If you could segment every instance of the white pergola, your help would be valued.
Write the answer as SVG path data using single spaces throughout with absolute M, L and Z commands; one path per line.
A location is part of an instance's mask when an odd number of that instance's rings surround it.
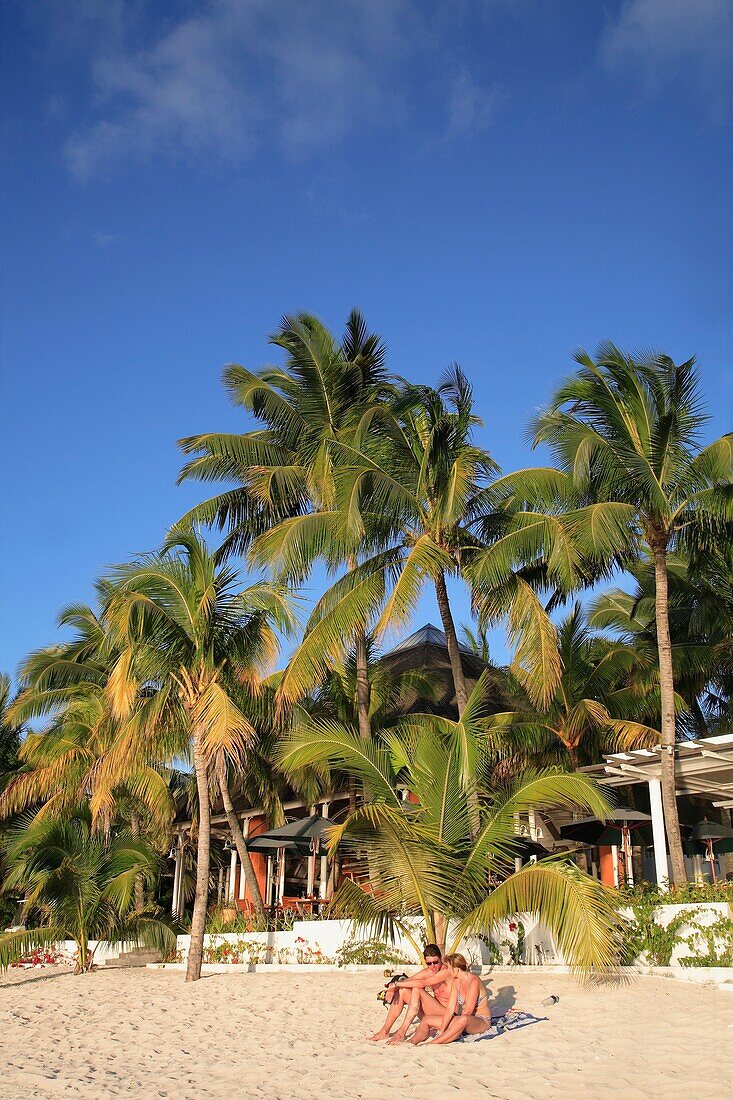
M 709 738 L 678 742 L 676 746 L 676 790 L 678 795 L 692 795 L 709 800 L 715 807 L 733 809 L 733 733 Z M 661 790 L 661 765 L 663 750 L 660 745 L 652 749 L 641 749 L 607 755 L 602 764 L 582 769 L 608 788 L 647 783 L 649 790 L 655 862 L 658 882 L 670 881 Z

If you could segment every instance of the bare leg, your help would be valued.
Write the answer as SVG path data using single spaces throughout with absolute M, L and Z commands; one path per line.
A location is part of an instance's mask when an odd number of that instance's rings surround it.
M 402 1012 L 406 1005 L 410 1004 L 410 996 L 413 991 L 406 989 L 400 989 L 395 991 L 392 1002 L 389 1008 L 383 1027 L 377 1031 L 374 1035 L 368 1037 L 370 1041 L 380 1041 L 388 1038 L 392 1028 Z
M 389 1040 L 389 1045 L 396 1045 L 401 1042 L 405 1041 L 409 1027 L 416 1017 L 422 1018 L 425 1014 L 431 1014 L 435 1012 L 436 1000 L 422 989 L 414 988 L 412 993 L 405 1017 L 400 1027 Z
M 415 1031 L 410 1040 L 411 1044 L 416 1046 L 425 1041 L 429 1036 L 431 1030 L 440 1028 L 442 1021 L 442 1016 L 434 1015 L 424 1015 L 418 1027 Z
M 469 1034 L 480 1034 L 489 1030 L 491 1025 L 487 1021 L 475 1016 L 455 1016 L 443 1033 L 430 1041 L 435 1045 L 444 1045 L 456 1040 L 464 1031 Z

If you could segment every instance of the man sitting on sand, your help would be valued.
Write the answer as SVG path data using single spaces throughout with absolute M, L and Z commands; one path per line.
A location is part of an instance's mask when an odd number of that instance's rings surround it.
M 434 1003 L 434 1014 L 426 1012 L 411 1039 L 411 1044 L 431 1043 L 435 1045 L 441 1045 L 453 1042 L 465 1033 L 471 1036 L 478 1036 L 489 1031 L 492 1025 L 492 1014 L 489 1006 L 486 990 L 480 979 L 469 971 L 467 961 L 462 954 L 457 953 L 445 956 L 444 963 L 451 973 L 448 1004 L 440 1011 L 441 1006 Z
M 390 1007 L 383 1027 L 369 1038 L 373 1041 L 387 1040 L 391 1046 L 404 1041 L 409 1027 L 416 1017 L 422 1018 L 426 1015 L 434 1016 L 436 1012 L 447 1007 L 452 979 L 452 971 L 443 964 L 441 949 L 436 944 L 428 944 L 423 951 L 425 967 L 410 979 L 398 981 L 389 986 L 385 1001 Z M 399 1029 L 391 1036 L 391 1029 L 406 1007 L 406 1014 Z

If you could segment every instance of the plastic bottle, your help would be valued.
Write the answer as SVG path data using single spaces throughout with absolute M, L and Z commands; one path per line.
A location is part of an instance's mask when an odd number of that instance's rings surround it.
M 552 995 L 541 1001 L 541 1007 L 547 1007 L 555 1004 L 559 1002 L 560 997 L 556 995 Z

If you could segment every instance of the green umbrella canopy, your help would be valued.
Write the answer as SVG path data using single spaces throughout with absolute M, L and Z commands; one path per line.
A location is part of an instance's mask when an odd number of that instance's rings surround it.
M 634 834 L 633 843 L 651 843 L 650 815 L 625 807 L 616 807 L 605 821 L 594 817 L 588 817 L 561 827 L 560 832 L 563 839 L 572 840 L 593 846 L 621 845 L 623 841 L 623 830 L 627 829 Z
M 708 852 L 708 842 L 712 842 L 715 854 L 720 855 L 733 852 L 733 830 L 728 827 L 717 822 L 712 822 L 704 819 L 691 828 L 689 840 L 683 840 L 683 849 L 687 855 L 701 855 L 706 856 Z
M 693 825 L 691 832 L 691 839 L 703 842 L 710 840 L 714 842 L 733 839 L 733 829 L 723 824 L 705 819 Z
M 269 853 L 279 849 L 291 850 L 303 854 L 308 854 L 311 850 L 312 843 L 320 841 L 328 829 L 333 826 L 334 822 L 319 815 L 312 815 L 306 818 L 300 819 L 247 840 L 246 844 L 249 851 Z

